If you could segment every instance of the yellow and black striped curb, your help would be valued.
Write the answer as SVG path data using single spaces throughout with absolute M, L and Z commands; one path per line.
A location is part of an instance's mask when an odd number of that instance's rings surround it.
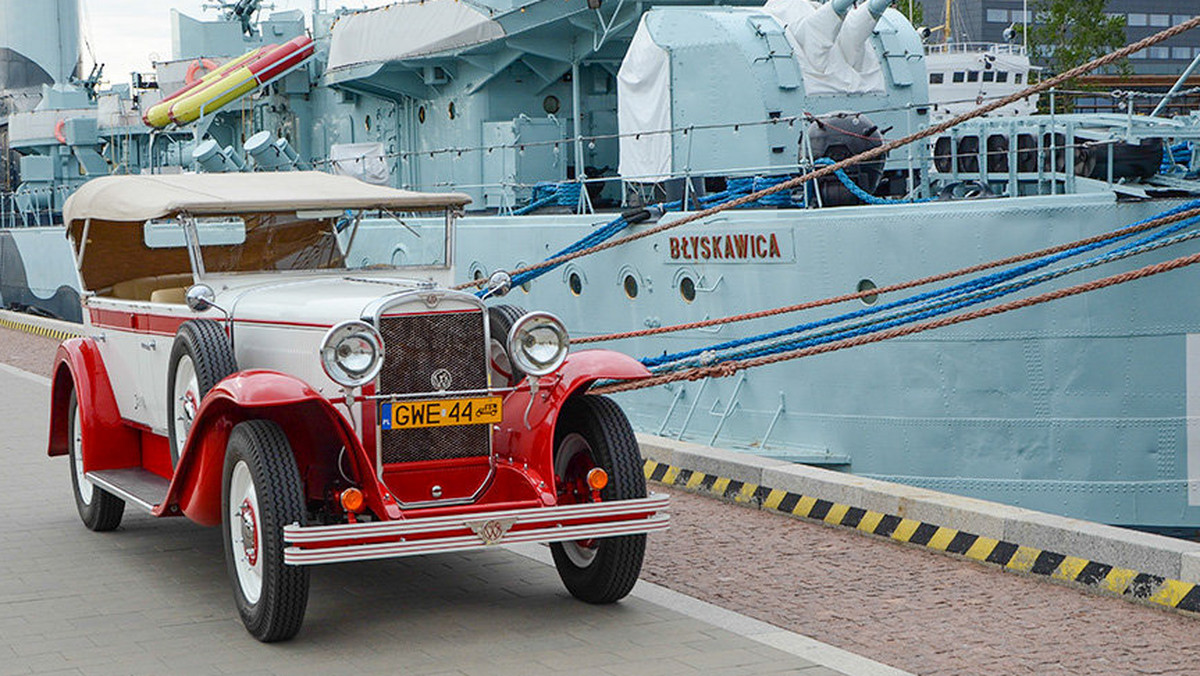
M 897 516 L 677 467 L 646 459 L 643 472 L 648 480 L 760 508 L 857 530 L 861 532 L 968 558 L 980 562 L 1065 582 L 1076 583 L 1093 589 L 1190 613 L 1200 613 L 1200 585 L 1179 581 L 1063 554 L 1038 549 Z
M 36 323 L 10 319 L 6 317 L 0 316 L 0 327 L 32 334 L 57 340 L 61 342 L 73 338 L 83 336 L 82 326 L 77 330 L 59 329 L 41 325 Z

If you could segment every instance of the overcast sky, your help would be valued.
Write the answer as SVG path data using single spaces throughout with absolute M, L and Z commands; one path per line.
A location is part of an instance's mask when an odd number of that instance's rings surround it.
M 203 0 L 81 0 L 85 35 L 97 60 L 106 64 L 105 78 L 113 83 L 128 83 L 130 71 L 149 71 L 152 55 L 162 59 L 170 58 L 170 9 L 177 9 L 194 17 L 214 19 L 220 16 L 215 12 L 202 10 Z M 327 7 L 372 7 L 388 4 L 395 0 L 324 0 Z M 303 8 L 307 15 L 312 7 L 312 0 L 268 0 L 267 5 L 274 4 L 277 10 Z M 89 60 L 85 50 L 85 61 Z

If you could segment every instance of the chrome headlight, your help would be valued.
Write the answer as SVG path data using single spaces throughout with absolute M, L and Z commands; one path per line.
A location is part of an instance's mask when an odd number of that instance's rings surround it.
M 535 377 L 545 376 L 557 370 L 565 360 L 569 349 L 569 336 L 561 321 L 554 315 L 544 312 L 533 312 L 523 316 L 512 326 L 507 339 L 508 353 L 513 365 L 526 374 Z
M 320 352 L 322 366 L 329 377 L 339 384 L 348 387 L 360 386 L 374 379 L 378 374 L 383 362 L 384 350 L 382 338 L 374 327 L 362 321 L 348 321 L 335 326 L 325 335 Z

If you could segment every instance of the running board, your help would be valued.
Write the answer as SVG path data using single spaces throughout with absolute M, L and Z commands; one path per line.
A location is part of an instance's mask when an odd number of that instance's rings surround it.
M 97 487 L 131 504 L 150 512 L 154 511 L 166 498 L 170 483 L 167 479 L 142 468 L 121 469 L 87 472 L 84 477 Z

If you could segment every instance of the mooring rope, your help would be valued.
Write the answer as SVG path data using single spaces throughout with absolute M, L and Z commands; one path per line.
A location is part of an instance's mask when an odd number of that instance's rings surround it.
M 1024 254 L 1017 255 L 914 280 L 863 291 L 766 310 L 669 326 L 594 336 L 574 338 L 571 344 L 583 344 L 642 337 L 709 327 L 719 325 L 753 320 L 817 308 L 913 288 L 1063 252 L 1069 250 L 1124 237 L 1190 218 L 1200 217 L 1200 208 L 1168 214 L 1112 232 Z
M 1173 228 L 1084 261 L 1029 277 L 1002 284 L 998 282 L 958 289 L 951 293 L 939 293 L 923 300 L 914 307 L 865 321 L 799 337 L 787 337 L 794 334 L 859 318 L 862 314 L 856 313 L 772 333 L 679 354 L 641 360 L 656 373 L 660 373 L 765 355 L 822 344 L 879 331 L 943 315 L 1005 296 L 1078 272 L 1198 238 L 1200 231 L 1195 229 L 1169 236 L 1200 221 L 1199 217 L 1182 222 Z M 739 346 L 747 349 L 729 352 Z M 896 302 L 891 309 L 904 305 Z
M 823 166 L 805 174 L 724 203 L 695 212 L 674 221 L 657 225 L 643 231 L 517 269 L 510 274 L 516 275 L 549 267 L 556 267 L 577 258 L 593 254 L 694 222 L 733 209 L 785 190 L 789 191 L 810 181 L 829 175 L 858 163 L 884 156 L 891 151 L 925 138 L 940 134 L 960 124 L 1049 89 L 1099 68 L 1112 64 L 1130 55 L 1200 26 L 1200 15 L 1189 20 L 1031 86 L 1021 91 L 993 101 L 943 122 L 829 165 Z M 480 279 L 453 287 L 459 290 L 482 286 L 487 281 Z
M 743 370 L 906 336 L 1065 298 L 1182 268 L 1200 262 L 1200 252 L 1092 281 L 1001 304 L 927 322 L 899 327 L 880 332 L 775 354 L 663 374 L 637 380 L 610 384 L 591 390 L 593 394 L 609 394 L 638 390 L 685 380 L 727 377 Z

